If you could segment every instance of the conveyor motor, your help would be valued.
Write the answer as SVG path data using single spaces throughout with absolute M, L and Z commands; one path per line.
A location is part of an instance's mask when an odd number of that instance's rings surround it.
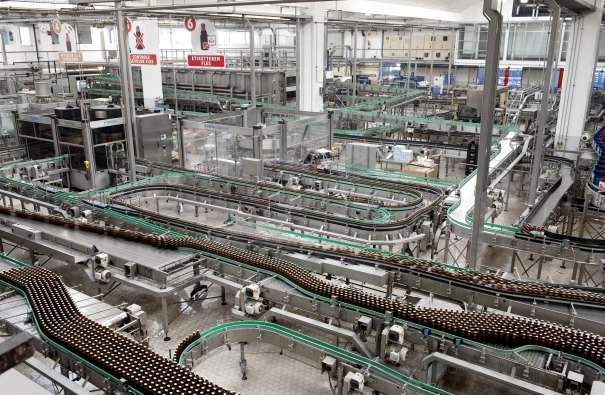
M 97 253 L 92 260 L 92 268 L 94 275 L 95 280 L 101 283 L 107 283 L 111 281 L 112 275 L 108 268 L 110 260 L 108 253 Z
M 363 393 L 364 388 L 365 384 L 365 378 L 363 374 L 358 372 L 348 372 L 344 379 L 345 389 L 347 394 L 356 393 Z
M 404 340 L 405 328 L 400 325 L 393 325 L 389 327 L 385 327 L 382 333 L 381 350 L 381 356 L 383 360 L 395 364 L 399 364 L 405 360 L 408 350 L 404 345 Z
M 235 307 L 249 316 L 258 316 L 264 313 L 265 309 L 261 295 L 261 290 L 260 285 L 256 284 L 251 284 L 246 286 L 241 290 L 236 293 L 235 300 L 239 304 Z

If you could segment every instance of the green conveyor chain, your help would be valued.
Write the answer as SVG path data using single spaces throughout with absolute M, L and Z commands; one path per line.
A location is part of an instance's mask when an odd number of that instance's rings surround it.
M 325 303 L 336 303 L 336 305 L 351 311 L 354 311 L 381 319 L 390 319 L 394 322 L 422 331 L 427 328 L 425 326 L 398 318 L 387 317 L 386 315 L 366 308 L 339 301 L 334 302 L 333 300 L 309 291 L 279 274 L 271 271 L 246 264 L 218 255 L 204 251 L 187 248 L 182 248 L 183 251 L 191 251 L 225 263 L 244 268 L 252 271 L 261 273 L 278 279 L 302 294 Z M 559 355 L 589 367 L 605 376 L 605 368 L 591 361 L 581 357 L 542 346 L 534 345 L 526 345 L 509 349 L 482 343 L 468 339 L 439 330 L 431 329 L 431 334 L 435 336 L 440 336 L 454 341 L 457 339 L 467 345 L 501 355 L 511 355 L 526 351 L 539 351 Z M 170 236 L 179 237 L 187 235 L 154 224 L 139 218 L 134 218 L 128 215 L 117 212 L 111 209 L 104 208 L 100 210 L 107 214 L 123 220 L 151 230 L 153 232 Z M 79 197 L 75 194 L 65 198 L 69 201 L 79 202 Z M 10 180 L 19 183 L 18 181 Z

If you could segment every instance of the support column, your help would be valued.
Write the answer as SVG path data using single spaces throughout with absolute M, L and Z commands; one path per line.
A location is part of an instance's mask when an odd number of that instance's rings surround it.
M 556 131 L 556 149 L 578 150 L 580 139 L 584 131 L 585 120 L 589 109 L 593 77 L 598 51 L 600 28 L 604 0 L 595 0 L 595 7 L 596 11 L 575 17 L 572 23 L 563 84 Z M 577 155 L 568 153 L 564 155 L 572 159 Z
M 8 65 L 6 49 L 4 39 L 4 35 L 2 34 L 4 31 L 5 30 L 0 30 L 0 48 L 2 52 L 2 60 L 4 65 Z
M 254 108 L 256 107 L 256 75 L 255 52 L 255 32 L 254 25 L 247 20 L 246 21 L 249 26 L 249 41 L 250 73 L 250 95 L 251 107 Z
M 484 0 L 483 13 L 489 22 L 489 26 L 487 46 L 488 50 L 485 65 L 485 79 L 482 97 L 480 136 L 478 159 L 477 179 L 475 189 L 475 202 L 473 210 L 473 223 L 472 236 L 469 254 L 469 265 L 471 269 L 478 270 L 478 255 L 480 243 L 480 237 L 483 230 L 487 196 L 486 190 L 489 182 L 489 166 L 492 137 L 495 106 L 495 99 L 499 61 L 500 42 L 502 27 L 502 16 L 497 10 L 492 8 L 494 2 L 490 0 Z
M 124 126 L 127 142 L 129 170 L 129 176 L 131 181 L 136 181 L 136 161 L 134 141 L 134 137 L 136 133 L 134 98 L 134 94 L 130 64 L 129 57 L 127 23 L 126 18 L 122 10 L 124 2 L 116 3 L 117 32 L 118 38 L 120 69 L 121 71 L 121 86 Z
M 352 82 L 352 100 L 351 105 L 355 105 L 357 93 L 357 61 L 358 55 L 357 57 L 358 49 L 358 30 L 356 25 L 353 32 L 353 49 L 352 72 L 352 76 L 351 74 L 352 79 L 351 84 Z
M 542 170 L 544 154 L 544 139 L 546 123 L 549 113 L 548 109 L 552 80 L 552 72 L 556 55 L 557 43 L 560 24 L 560 16 L 561 10 L 559 5 L 553 0 L 548 0 L 547 3 L 551 11 L 551 20 L 546 67 L 544 71 L 543 86 L 543 93 L 541 101 L 540 110 L 538 114 L 537 127 L 534 145 L 534 152 L 530 178 L 530 184 L 528 205 L 533 206 L 537 196 L 538 180 Z
M 323 38 L 326 33 L 325 27 L 326 13 L 321 4 L 310 4 L 307 11 L 313 20 L 300 20 L 297 24 L 297 93 L 297 102 L 299 111 L 323 112 L 323 107 L 324 61 L 325 53 L 325 49 L 323 46 Z

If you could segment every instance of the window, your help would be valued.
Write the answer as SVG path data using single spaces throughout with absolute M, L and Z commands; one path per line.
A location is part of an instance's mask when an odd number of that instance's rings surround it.
M 32 45 L 31 32 L 30 27 L 26 26 L 20 26 L 19 29 L 21 44 L 21 45 L 26 46 L 30 46 Z
M 1 30 L 0 32 L 4 41 L 5 44 L 9 44 L 14 42 L 14 35 L 12 31 L 10 30 Z
M 81 44 L 92 44 L 92 40 L 91 27 L 90 25 L 85 25 L 79 24 L 77 27 L 77 31 L 78 43 Z
M 113 26 L 109 26 L 108 28 L 107 26 L 107 32 L 108 44 L 113 45 L 115 41 L 114 38 L 114 36 L 116 32 Z
M 53 45 L 58 45 L 60 42 L 59 35 L 52 31 L 51 37 L 51 41 Z

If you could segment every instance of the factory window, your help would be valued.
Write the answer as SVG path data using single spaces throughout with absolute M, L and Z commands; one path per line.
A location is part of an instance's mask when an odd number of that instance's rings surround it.
M 3 30 L 1 31 L 0 32 L 1 34 L 5 44 L 9 44 L 14 42 L 14 35 L 12 31 L 10 30 Z
M 107 41 L 109 45 L 113 45 L 115 42 L 115 36 L 114 36 L 116 33 L 115 29 L 113 26 L 109 26 L 108 28 L 107 26 Z
M 58 45 L 60 42 L 59 35 L 52 31 L 51 34 L 51 43 L 54 45 Z
M 84 25 L 80 24 L 77 27 L 78 44 L 92 44 L 92 40 L 91 27 L 90 25 Z
M 20 38 L 21 42 L 21 45 L 26 46 L 31 46 L 32 44 L 31 31 L 30 27 L 26 26 L 20 26 L 19 29 Z
M 512 60 L 539 61 L 545 58 L 548 43 L 549 29 L 549 23 L 525 23 L 521 24 L 510 24 L 508 48 L 507 58 Z

